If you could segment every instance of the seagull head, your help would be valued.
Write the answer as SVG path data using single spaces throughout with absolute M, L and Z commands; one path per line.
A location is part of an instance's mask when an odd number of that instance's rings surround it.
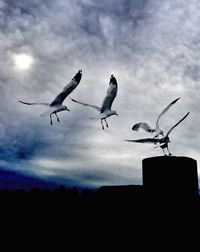
M 113 111 L 113 115 L 119 116 L 116 111 Z
M 63 106 L 63 110 L 71 111 L 66 107 L 68 106 Z
M 164 138 L 164 134 L 162 130 L 161 129 L 160 133 Z

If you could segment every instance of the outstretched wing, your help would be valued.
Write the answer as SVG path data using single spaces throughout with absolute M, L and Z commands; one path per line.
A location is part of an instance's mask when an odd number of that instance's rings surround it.
M 20 103 L 28 105 L 41 105 L 48 106 L 51 104 L 47 103 L 32 103 L 24 102 L 20 100 L 19 101 Z
M 118 87 L 116 79 L 114 76 L 115 75 L 111 75 L 110 79 L 109 88 L 108 88 L 106 96 L 103 101 L 100 111 L 102 113 L 107 110 L 111 110 L 112 104 L 117 94 Z
M 160 114 L 157 119 L 156 124 L 156 128 L 160 129 L 159 128 L 159 121 L 162 115 L 168 111 L 171 107 L 172 106 L 180 99 L 180 97 L 176 99 L 169 104 Z
M 174 128 L 184 120 L 189 114 L 189 111 L 185 116 L 172 127 L 171 128 L 167 133 L 165 137 L 169 137 L 168 136 Z
M 151 138 L 145 138 L 143 139 L 129 140 L 124 140 L 128 142 L 145 143 L 152 143 L 156 144 L 160 142 L 159 139 Z
M 78 101 L 74 99 L 70 98 L 73 102 L 75 102 L 84 106 L 86 106 L 96 109 L 98 111 L 100 111 L 100 107 L 93 105 L 81 102 Z
M 142 122 L 135 124 L 132 128 L 132 130 L 137 131 L 141 128 L 147 132 L 151 132 L 149 133 L 154 132 L 154 128 L 153 130 L 146 122 Z
M 64 88 L 62 92 L 58 94 L 56 98 L 51 102 L 50 106 L 52 106 L 61 105 L 65 99 L 78 85 L 81 79 L 82 75 L 82 70 L 79 70 L 75 76 L 73 78 Z

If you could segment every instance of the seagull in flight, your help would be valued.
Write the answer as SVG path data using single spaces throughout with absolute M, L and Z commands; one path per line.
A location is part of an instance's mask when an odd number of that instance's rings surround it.
M 82 77 L 82 70 L 79 70 L 76 74 L 72 79 L 64 88 L 55 98 L 50 104 L 48 103 L 30 103 L 19 100 L 19 102 L 28 105 L 43 105 L 49 107 L 48 110 L 40 116 L 44 116 L 48 114 L 50 115 L 50 122 L 51 126 L 53 124 L 52 120 L 52 116 L 54 113 L 56 117 L 58 122 L 60 122 L 59 118 L 57 114 L 58 112 L 63 111 L 65 110 L 70 111 L 67 107 L 67 106 L 62 105 L 62 104 L 65 99 L 78 85 Z
M 147 132 L 152 133 L 156 132 L 155 133 L 157 134 L 153 137 L 156 138 L 158 138 L 159 135 L 165 136 L 164 135 L 163 131 L 159 128 L 159 121 L 163 114 L 164 114 L 181 98 L 178 98 L 176 99 L 169 104 L 159 115 L 156 122 L 156 126 L 155 128 L 151 128 L 146 122 L 142 122 L 135 124 L 132 128 L 132 130 L 137 131 L 141 128 Z
M 169 135 L 173 129 L 183 121 L 189 114 L 189 111 L 185 116 L 172 127 L 170 129 L 164 137 L 159 139 L 160 138 L 148 138 L 133 140 L 124 140 L 128 142 L 145 143 L 149 143 L 158 144 L 160 145 L 153 147 L 155 148 L 159 147 L 162 148 L 164 155 L 166 155 L 165 151 L 164 150 L 166 147 L 168 152 L 168 154 L 171 156 L 172 155 L 169 150 L 168 145 L 169 141 L 170 143 Z
M 100 112 L 100 114 L 96 117 L 90 118 L 93 119 L 100 119 L 101 121 L 102 129 L 104 130 L 103 120 L 104 120 L 107 128 L 109 127 L 107 122 L 106 119 L 107 118 L 113 115 L 119 116 L 118 115 L 115 110 L 111 110 L 112 104 L 117 94 L 118 87 L 116 79 L 113 74 L 112 76 L 111 74 L 108 90 L 107 88 L 107 93 L 105 97 L 101 106 L 102 107 L 98 107 L 98 106 L 85 103 L 81 102 L 71 98 L 72 101 L 80 104 L 84 106 L 90 107 Z

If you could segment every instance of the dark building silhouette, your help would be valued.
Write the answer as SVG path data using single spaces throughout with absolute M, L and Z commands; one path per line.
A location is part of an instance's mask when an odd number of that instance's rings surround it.
M 143 175 L 143 184 L 145 192 L 150 193 L 156 195 L 163 195 L 171 197 L 176 196 L 198 196 L 198 182 L 197 163 L 194 159 L 187 157 L 165 156 L 158 156 L 154 157 L 143 159 L 142 163 Z
M 105 248 L 109 245 L 119 248 L 121 245 L 124 251 L 125 246 L 136 248 L 137 247 L 152 247 L 156 246 L 167 247 L 199 245 L 200 207 L 200 198 L 196 197 L 198 189 L 197 170 L 197 165 L 195 160 L 187 157 L 161 157 L 147 158 L 143 160 L 143 181 L 144 185 L 139 185 L 103 186 L 96 190 L 89 190 L 77 188 L 66 188 L 61 186 L 56 189 L 33 188 L 32 190 L 20 190 L 14 191 L 0 190 L 0 217 L 1 223 L 0 240 L 0 250 L 5 251 L 1 247 L 12 246 L 20 251 L 28 251 L 31 246 L 41 248 L 46 246 L 55 247 L 57 252 L 58 246 L 62 247 L 79 247 Z M 25 243 L 29 244 L 27 248 L 22 249 Z

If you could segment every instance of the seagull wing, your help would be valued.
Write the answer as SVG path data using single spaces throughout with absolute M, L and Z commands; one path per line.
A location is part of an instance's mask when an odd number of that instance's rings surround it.
M 174 128 L 184 120 L 189 114 L 189 111 L 185 116 L 172 127 L 171 128 L 167 133 L 165 137 L 169 137 L 168 136 Z
M 156 144 L 160 142 L 159 139 L 151 138 L 145 138 L 143 139 L 129 140 L 124 140 L 128 142 L 145 143 L 152 143 Z
M 64 88 L 62 92 L 57 95 L 55 99 L 51 102 L 50 106 L 52 106 L 61 105 L 65 99 L 78 85 L 81 79 L 82 75 L 82 70 L 79 70 L 73 78 Z
M 70 98 L 72 101 L 80 104 L 84 106 L 86 106 L 96 109 L 98 111 L 100 111 L 100 107 L 93 105 L 81 102 L 74 99 Z
M 159 129 L 159 121 L 162 115 L 168 111 L 171 107 L 172 106 L 180 99 L 180 97 L 176 99 L 169 104 L 160 114 L 157 119 L 156 124 L 156 128 Z
M 136 124 L 132 127 L 132 130 L 136 131 L 140 130 L 138 129 L 141 128 L 147 132 L 152 132 L 155 130 L 153 129 L 145 122 L 141 122 Z
M 24 102 L 20 100 L 19 101 L 20 103 L 28 105 L 41 105 L 48 106 L 51 104 L 47 103 L 32 103 Z
M 107 91 L 106 97 L 104 98 L 100 111 L 102 113 L 107 110 L 111 110 L 111 107 L 114 100 L 117 94 L 118 87 L 116 79 L 113 75 L 111 75 L 110 80 L 109 87 Z

